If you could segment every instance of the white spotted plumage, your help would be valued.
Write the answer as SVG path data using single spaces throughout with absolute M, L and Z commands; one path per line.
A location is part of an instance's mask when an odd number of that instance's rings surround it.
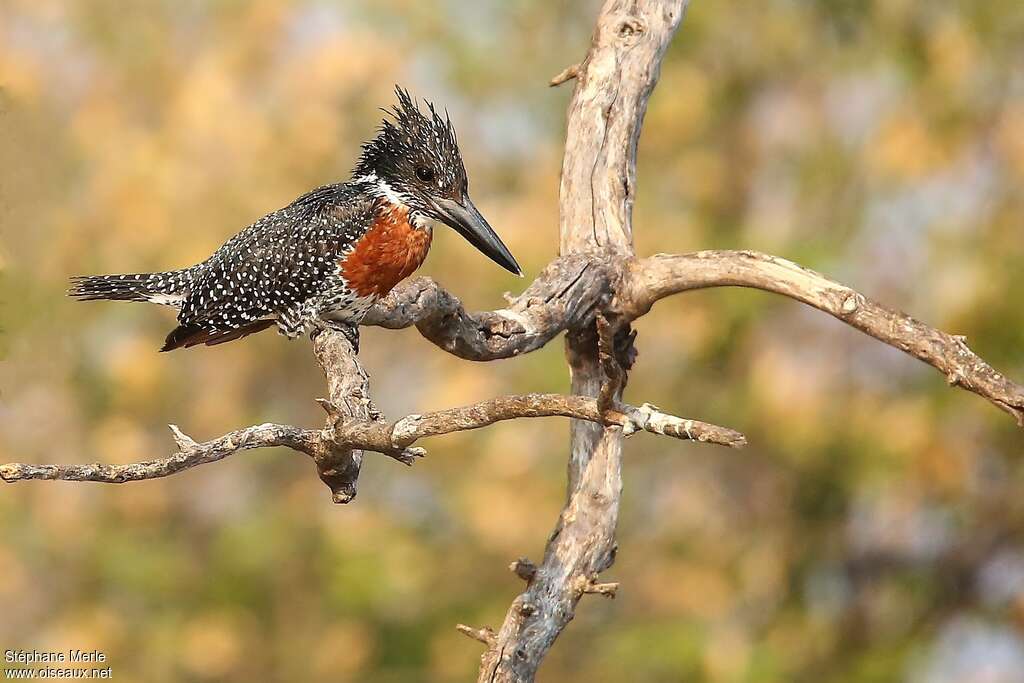
M 319 317 L 356 325 L 374 302 L 374 297 L 358 297 L 341 275 L 339 265 L 373 223 L 376 197 L 365 182 L 323 186 L 306 194 L 288 206 L 267 215 L 233 237 L 204 262 L 188 269 L 163 273 L 89 277 L 74 279 L 71 294 L 82 299 L 122 299 L 158 303 L 179 307 L 179 330 L 204 330 L 203 343 L 213 343 L 260 321 L 272 321 L 283 335 L 293 338 L 304 334 Z
M 234 236 L 204 262 L 188 268 L 160 273 L 92 276 L 72 279 L 71 295 L 81 299 L 105 299 L 143 301 L 178 307 L 178 327 L 169 334 L 163 350 L 228 341 L 273 326 L 290 338 L 300 336 L 319 320 L 356 326 L 379 296 L 394 284 L 358 289 L 345 279 L 345 263 L 378 220 L 384 227 L 398 215 L 415 231 L 428 231 L 439 210 L 437 201 L 468 198 L 466 174 L 450 120 L 441 117 L 430 104 L 428 115 L 422 114 L 406 91 L 397 89 L 399 103 L 391 113 L 394 122 L 385 119 L 376 137 L 365 145 L 351 181 L 316 188 L 285 207 L 263 217 Z M 383 277 L 391 271 L 387 261 L 380 265 L 381 252 L 398 263 L 419 263 L 429 247 L 429 235 L 415 241 L 417 251 L 405 251 L 405 242 L 395 241 L 384 247 L 367 247 Z

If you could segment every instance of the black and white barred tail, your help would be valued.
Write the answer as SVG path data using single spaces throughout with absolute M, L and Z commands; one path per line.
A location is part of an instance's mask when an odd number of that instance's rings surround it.
M 153 273 L 72 277 L 70 282 L 69 295 L 80 300 L 118 300 L 146 302 L 175 306 L 180 306 L 191 285 L 193 269 Z

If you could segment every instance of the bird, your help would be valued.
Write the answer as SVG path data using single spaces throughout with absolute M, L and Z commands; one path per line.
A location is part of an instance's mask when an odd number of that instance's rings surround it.
M 470 199 L 468 178 L 451 118 L 426 100 L 424 112 L 407 90 L 396 85 L 397 104 L 388 110 L 374 137 L 363 144 L 349 181 L 314 188 L 284 207 L 262 217 L 230 238 L 206 260 L 190 267 L 163 272 L 71 277 L 69 295 L 79 300 L 121 300 L 161 304 L 177 308 L 177 326 L 167 336 L 161 351 L 230 342 L 275 326 L 281 334 L 292 340 L 320 326 L 340 330 L 358 347 L 358 326 L 371 307 L 422 264 L 431 245 L 435 221 L 449 226 L 502 268 L 522 277 L 522 268 Z

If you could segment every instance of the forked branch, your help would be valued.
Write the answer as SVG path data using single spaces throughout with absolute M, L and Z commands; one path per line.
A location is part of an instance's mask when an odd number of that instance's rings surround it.
M 812 306 L 878 340 L 931 365 L 945 376 L 948 383 L 979 395 L 1024 424 L 1024 386 L 1000 373 L 970 349 L 965 337 L 938 330 L 906 314 L 887 307 L 852 288 L 781 257 L 747 250 L 711 250 L 680 254 L 661 254 L 639 259 L 600 253 L 585 258 L 565 257 L 556 260 L 527 291 L 505 309 L 475 313 L 466 312 L 456 298 L 427 277 L 400 286 L 382 303 L 371 322 L 389 327 L 428 327 L 427 338 L 461 357 L 510 357 L 540 347 L 540 338 L 549 339 L 566 329 L 604 314 L 626 322 L 645 316 L 657 301 L 683 292 L 718 287 L 744 287 L 775 293 Z M 546 291 L 586 293 L 586 313 L 563 317 L 561 312 L 567 303 L 563 298 L 537 299 L 530 293 L 540 288 Z M 430 302 L 445 302 L 437 309 Z M 459 340 L 452 350 L 450 340 Z M 607 292 L 616 293 L 610 302 Z

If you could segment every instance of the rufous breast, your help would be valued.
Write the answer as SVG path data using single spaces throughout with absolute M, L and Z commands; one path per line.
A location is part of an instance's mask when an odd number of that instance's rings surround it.
M 432 232 L 429 227 L 417 228 L 411 223 L 408 207 L 381 200 L 375 213 L 374 222 L 348 255 L 338 263 L 341 273 L 351 290 L 361 297 L 383 297 L 401 281 L 413 273 L 423 262 L 430 248 Z

